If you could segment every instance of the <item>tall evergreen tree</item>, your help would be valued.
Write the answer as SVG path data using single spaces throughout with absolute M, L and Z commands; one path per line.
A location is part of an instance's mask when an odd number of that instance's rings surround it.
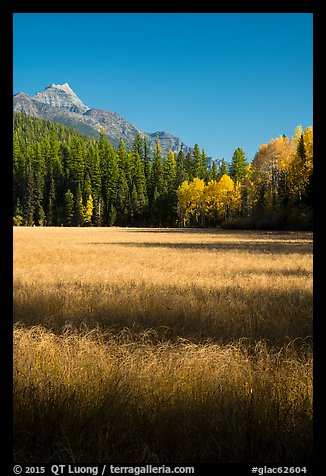
M 163 160 L 163 180 L 164 180 L 167 191 L 175 190 L 176 188 L 176 180 L 177 168 L 175 156 L 172 150 L 170 149 L 167 156 Z
M 24 224 L 28 226 L 32 226 L 34 217 L 34 178 L 31 161 L 29 157 L 27 156 L 26 164 L 24 172 L 24 181 L 23 192 L 22 207 Z
M 46 225 L 51 226 L 55 226 L 56 224 L 56 207 L 55 209 L 56 199 L 55 185 L 54 180 L 52 175 L 48 180 L 47 182 L 46 199 L 45 210 L 46 221 Z
M 207 182 L 209 178 L 208 161 L 208 160 L 205 149 L 203 148 L 201 153 L 202 169 L 202 178 Z
M 83 187 L 84 183 L 85 158 L 86 152 L 86 144 L 78 137 L 73 137 L 69 148 L 70 162 L 70 169 L 69 173 L 70 177 L 70 185 L 76 194 L 78 186 Z
M 99 199 L 101 192 L 101 172 L 100 163 L 99 152 L 97 144 L 91 144 L 89 148 L 89 158 L 91 166 L 90 167 L 90 175 L 92 194 L 94 200 L 96 203 Z
M 21 201 L 22 197 L 23 182 L 24 166 L 23 161 L 19 139 L 19 131 L 14 131 L 13 136 L 13 205 L 15 209 L 18 200 Z
M 65 193 L 64 214 L 64 222 L 65 226 L 73 226 L 74 212 L 74 197 L 72 192 L 68 189 L 69 190 Z
M 122 169 L 119 176 L 119 182 L 116 207 L 117 211 L 117 221 L 119 225 L 124 226 L 128 224 L 130 213 L 130 196 L 129 189 L 125 173 Z
M 157 207 L 161 196 L 162 196 L 164 187 L 163 171 L 162 156 L 162 151 L 159 140 L 158 135 L 156 138 L 156 142 L 152 167 L 150 181 L 150 201 L 152 208 L 153 206 Z
M 128 154 L 124 141 L 121 138 L 119 142 L 118 155 L 118 164 L 120 172 L 123 171 L 129 189 L 130 191 L 132 186 L 131 167 L 130 163 L 132 155 L 133 154 Z
M 212 181 L 210 180 L 218 181 L 218 176 L 219 176 L 217 163 L 216 162 L 213 158 L 212 163 L 210 170 L 208 172 L 208 180 Z
M 138 132 L 134 140 L 132 148 L 133 152 L 139 153 L 138 154 L 139 156 L 142 161 L 144 161 L 144 155 L 145 157 L 144 150 L 143 141 L 142 137 Z
M 151 163 L 150 150 L 148 144 L 148 142 L 146 136 L 144 136 L 143 139 L 143 145 L 144 155 L 143 159 L 144 165 L 144 169 L 147 185 L 147 193 L 149 193 L 149 189 L 148 185 L 150 180 L 151 170 Z
M 104 219 L 104 224 L 109 224 L 111 205 L 115 205 L 117 196 L 119 172 L 118 165 L 118 155 L 108 140 L 105 138 L 104 131 L 101 131 L 99 142 L 99 151 L 100 165 L 102 173 L 102 194 L 104 205 L 103 217 Z
M 162 198 L 162 217 L 165 222 L 170 225 L 175 224 L 176 218 L 177 194 L 176 196 L 177 182 L 176 178 L 177 176 L 177 168 L 175 156 L 171 148 L 168 153 L 167 157 L 164 158 L 163 163 L 164 192 Z
M 234 152 L 231 161 L 229 174 L 233 181 L 236 182 L 240 182 L 243 178 L 245 175 L 245 171 L 248 164 L 247 165 L 247 160 L 245 156 L 245 153 L 243 149 L 238 147 Z
M 42 225 L 44 221 L 45 216 L 43 206 L 44 189 L 45 173 L 45 163 L 44 150 L 42 150 L 42 143 L 38 142 L 33 147 L 32 165 L 33 171 L 33 196 L 34 208 L 33 221 L 35 225 Z
M 80 184 L 78 182 L 77 187 L 77 189 L 74 204 L 74 209 L 73 222 L 74 226 L 81 226 L 84 222 L 84 214 L 82 197 Z
M 176 185 L 177 187 L 183 183 L 184 181 L 189 180 L 189 177 L 186 166 L 186 161 L 184 151 L 180 150 L 176 158 Z
M 197 177 L 203 179 L 205 174 L 205 170 L 204 169 L 202 155 L 199 148 L 198 144 L 195 144 L 193 151 L 193 157 L 194 177 Z
M 186 154 L 186 157 L 185 162 L 187 174 L 188 176 L 188 180 L 192 181 L 194 177 L 195 179 L 195 171 L 193 155 L 190 151 Z
M 134 216 L 140 221 L 141 216 L 146 215 L 148 204 L 148 200 L 146 184 L 146 179 L 144 171 L 144 164 L 139 155 L 135 150 L 132 154 L 132 181 L 133 185 L 132 190 L 132 200 Z M 135 198 L 135 192 L 137 196 L 135 200 Z

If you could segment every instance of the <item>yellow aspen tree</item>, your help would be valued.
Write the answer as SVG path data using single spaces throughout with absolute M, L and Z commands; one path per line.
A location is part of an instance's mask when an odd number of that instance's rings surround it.
M 306 155 L 307 165 L 307 172 L 312 175 L 313 169 L 313 128 L 312 126 L 308 126 L 304 131 L 303 133 L 303 137 Z
M 204 220 L 204 209 L 203 194 L 205 186 L 204 180 L 199 178 L 195 177 L 191 182 L 185 181 L 180 185 L 177 191 L 178 205 L 178 211 L 180 219 L 181 226 L 186 226 L 190 224 L 197 225 L 202 225 Z
M 298 125 L 295 129 L 294 136 L 292 138 L 293 143 L 296 149 L 297 145 L 298 147 L 299 140 L 303 132 L 302 127 L 302 125 Z
M 277 205 L 279 201 L 279 195 L 281 191 L 283 195 L 283 188 L 287 188 L 288 174 L 289 167 L 296 151 L 294 143 L 285 136 L 281 136 L 271 140 L 268 144 L 264 144 L 260 147 L 253 160 L 253 177 L 254 181 L 257 186 L 257 193 L 265 196 L 260 198 L 265 202 L 267 206 L 272 207 Z
M 224 174 L 219 181 L 210 181 L 205 188 L 203 198 L 205 209 L 205 216 L 210 221 L 218 221 L 226 218 L 236 212 L 240 211 L 241 207 L 241 184 L 236 182 L 236 185 L 229 175 Z
M 235 185 L 231 177 L 226 174 L 224 174 L 218 182 L 218 188 L 219 210 L 220 214 L 223 214 L 224 219 L 231 215 L 233 211 L 237 210 L 241 206 L 241 202 L 240 185 L 235 186 Z
M 204 189 L 203 196 L 204 211 L 205 215 L 209 222 L 216 222 L 219 217 L 219 210 L 220 206 L 219 197 L 219 190 L 218 181 L 214 180 L 210 180 Z
M 90 225 L 91 223 L 92 216 L 93 212 L 93 208 L 94 208 L 92 195 L 89 195 L 89 197 L 86 203 L 84 210 L 84 222 L 86 225 Z
M 190 210 L 190 187 L 188 181 L 185 181 L 178 187 L 177 192 L 177 197 L 178 201 L 177 208 L 180 224 L 180 225 L 184 227 L 188 225 L 190 214 L 189 216 Z
M 195 177 L 190 184 L 190 213 L 194 221 L 195 225 L 203 225 L 204 216 L 203 195 L 205 185 L 204 180 L 197 177 Z

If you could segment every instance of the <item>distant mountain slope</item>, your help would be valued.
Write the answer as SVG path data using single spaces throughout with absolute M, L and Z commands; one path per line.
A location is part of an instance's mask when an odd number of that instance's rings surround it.
M 167 132 L 158 132 L 148 133 L 144 132 L 124 119 L 117 113 L 103 109 L 89 108 L 81 101 L 67 83 L 61 85 L 57 85 L 53 83 L 42 91 L 30 96 L 22 92 L 13 96 L 13 107 L 15 111 L 23 112 L 33 117 L 50 120 L 56 122 L 72 127 L 84 134 L 97 138 L 102 127 L 107 137 L 116 148 L 121 137 L 126 145 L 127 149 L 131 148 L 137 133 L 147 137 L 149 149 L 153 152 L 157 135 L 159 138 L 163 154 L 166 155 L 169 149 L 175 152 L 182 150 L 186 153 L 192 150 L 192 148 L 183 143 L 181 139 Z
M 64 108 L 62 109 L 37 100 L 24 93 L 19 93 L 13 97 L 13 110 L 19 112 L 23 112 L 32 117 L 54 121 L 76 129 L 82 133 L 94 137 L 98 137 L 99 133 L 93 125 L 82 119 L 83 115 L 72 112 Z

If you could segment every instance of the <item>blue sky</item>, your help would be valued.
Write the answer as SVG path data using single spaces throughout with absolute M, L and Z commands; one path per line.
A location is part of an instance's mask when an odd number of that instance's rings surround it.
M 120 13 L 39 13 L 15 13 L 14 18 L 14 76 L 13 93 L 24 92 L 31 96 L 52 83 L 61 84 L 67 82 L 87 106 L 108 109 L 117 113 L 144 131 L 152 132 L 165 130 L 180 137 L 190 147 L 197 143 L 210 156 L 230 160 L 236 147 L 243 147 L 248 160 L 252 160 L 260 145 L 282 134 L 293 135 L 295 127 L 300 123 L 304 128 L 313 124 L 313 75 L 313 15 L 309 13 Z

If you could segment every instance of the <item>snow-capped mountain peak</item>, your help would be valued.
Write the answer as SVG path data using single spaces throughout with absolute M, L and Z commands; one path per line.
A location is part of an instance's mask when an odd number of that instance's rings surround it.
M 74 92 L 67 83 L 61 84 L 55 84 L 53 83 L 43 91 L 36 94 L 32 97 L 36 100 L 62 109 L 66 109 L 72 112 L 83 113 L 90 109 L 85 105 L 83 103 Z

